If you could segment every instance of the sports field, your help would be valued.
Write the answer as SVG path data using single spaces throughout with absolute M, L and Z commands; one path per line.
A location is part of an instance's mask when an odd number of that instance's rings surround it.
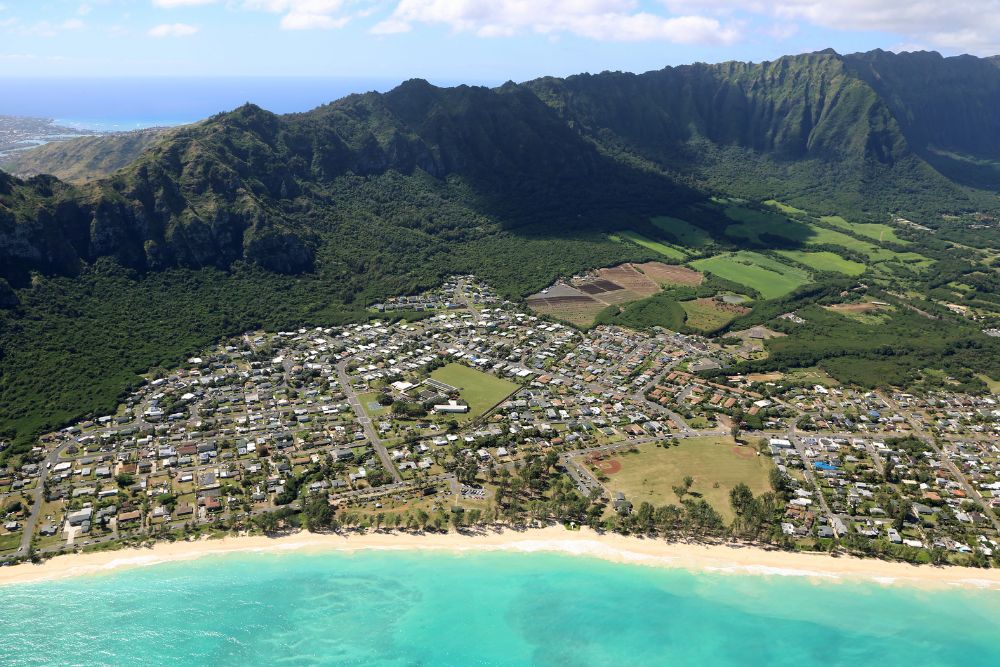
M 755 495 L 769 491 L 770 458 L 758 455 L 752 447 L 738 446 L 731 437 L 705 437 L 680 440 L 678 445 L 663 448 L 650 444 L 641 446 L 638 454 L 611 455 L 608 460 L 617 460 L 622 467 L 618 472 L 610 472 L 618 466 L 606 463 L 600 467 L 609 480 L 604 484 L 612 493 L 621 491 L 634 506 L 645 501 L 657 506 L 679 501 L 671 487 L 682 485 L 685 475 L 695 479 L 691 491 L 694 497 L 703 497 L 729 522 L 733 516 L 729 501 L 729 491 L 740 482 L 747 484 Z
M 683 260 L 687 258 L 687 254 L 676 248 L 654 240 L 632 231 L 623 231 L 618 236 L 612 235 L 608 236 L 613 240 L 620 240 L 625 239 L 658 253 L 668 258 L 678 260 Z
M 451 363 L 432 372 L 431 377 L 450 386 L 458 388 L 462 399 L 470 406 L 469 412 L 463 415 L 455 415 L 458 420 L 475 418 L 502 401 L 517 389 L 518 385 L 513 382 L 468 367 L 457 363 Z
M 757 291 L 766 299 L 778 298 L 809 282 L 809 275 L 806 271 L 787 265 L 755 252 L 741 251 L 719 255 L 691 262 L 691 266 L 701 271 L 710 272 L 720 277 L 749 287 Z
M 832 252 L 825 251 L 817 252 L 808 252 L 796 250 L 780 250 L 776 252 L 782 256 L 818 271 L 840 273 L 851 276 L 860 276 L 866 269 L 864 264 L 845 259 Z

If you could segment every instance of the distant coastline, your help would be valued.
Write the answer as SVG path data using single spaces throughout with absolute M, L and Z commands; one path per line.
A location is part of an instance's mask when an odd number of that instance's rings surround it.
M 970 588 L 1000 590 L 1000 571 L 951 566 L 935 567 L 842 556 L 788 552 L 738 544 L 695 544 L 596 532 L 588 528 L 569 530 L 559 525 L 520 531 L 499 530 L 476 533 L 417 534 L 401 532 L 380 532 L 337 534 L 296 533 L 278 537 L 246 536 L 179 542 L 161 542 L 150 547 L 57 556 L 40 564 L 24 563 L 0 569 L 0 586 L 40 582 L 78 576 L 108 574 L 131 568 L 197 559 L 217 555 L 241 553 L 399 551 L 550 553 L 589 557 L 619 563 L 683 569 L 693 572 L 738 575 L 805 577 L 818 583 L 865 582 L 931 588 Z

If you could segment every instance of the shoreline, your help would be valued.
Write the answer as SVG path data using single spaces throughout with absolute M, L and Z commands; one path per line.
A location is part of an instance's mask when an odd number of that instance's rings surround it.
M 0 568 L 0 586 L 42 582 L 81 576 L 109 574 L 125 569 L 234 553 L 305 553 L 379 551 L 435 551 L 459 554 L 480 552 L 551 553 L 594 558 L 616 563 L 680 569 L 707 574 L 803 577 L 818 583 L 871 583 L 932 588 L 968 588 L 1000 590 L 1000 570 L 950 566 L 938 567 L 824 554 L 797 553 L 736 544 L 703 545 L 613 534 L 601 534 L 587 528 L 572 531 L 558 525 L 517 531 L 508 529 L 474 534 L 415 534 L 386 532 L 344 535 L 301 532 L 280 537 L 246 536 L 176 542 L 161 542 L 149 547 L 56 556 L 40 564 L 25 563 Z

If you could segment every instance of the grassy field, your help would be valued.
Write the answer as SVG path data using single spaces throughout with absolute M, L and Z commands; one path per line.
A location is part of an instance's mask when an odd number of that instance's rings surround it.
M 740 206 L 726 206 L 725 215 L 735 222 L 725 229 L 725 235 L 734 239 L 748 240 L 764 245 L 770 245 L 764 235 L 779 237 L 796 244 L 808 243 L 815 234 L 813 227 L 805 223 L 790 219 L 784 215 L 774 212 L 744 208 Z
M 819 271 L 840 273 L 851 276 L 858 276 L 864 273 L 866 269 L 864 264 L 845 259 L 831 252 L 826 251 L 818 252 L 808 252 L 796 250 L 778 250 L 778 254 L 815 270 Z
M 0 536 L 0 552 L 14 551 L 19 548 L 22 536 L 21 532 L 17 532 L 1 535 Z
M 687 258 L 687 254 L 678 249 L 660 242 L 653 240 L 632 231 L 625 231 L 616 236 L 612 235 L 608 237 L 618 241 L 625 239 L 674 260 L 683 260 Z
M 662 448 L 651 445 L 642 446 L 638 454 L 628 454 L 617 457 L 623 466 L 620 471 L 610 475 L 606 485 L 612 493 L 620 491 L 635 505 L 645 501 L 657 506 L 669 503 L 678 504 L 678 499 L 671 487 L 681 485 L 685 475 L 693 477 L 692 493 L 701 496 L 729 521 L 734 517 L 729 502 L 729 491 L 740 482 L 745 482 L 756 495 L 770 490 L 769 483 L 770 460 L 766 457 L 760 456 L 750 447 L 738 447 L 733 439 L 728 437 L 706 437 L 681 440 L 677 446 Z
M 791 215 L 803 215 L 807 212 L 803 210 L 782 202 L 773 199 L 771 200 L 767 200 L 762 203 L 777 209 L 783 213 Z
M 650 219 L 653 225 L 673 238 L 679 243 L 687 247 L 700 248 L 711 242 L 711 237 L 706 231 L 684 220 L 667 216 L 660 216 Z
M 458 419 L 472 419 L 482 414 L 503 400 L 517 389 L 518 385 L 513 382 L 455 363 L 451 363 L 432 372 L 430 377 L 459 389 L 461 397 L 470 407 L 469 412 L 464 415 L 458 415 Z
M 839 216 L 821 216 L 820 220 L 839 228 L 844 229 L 875 240 L 881 242 L 889 242 L 902 245 L 909 245 L 911 242 L 896 236 L 894 228 L 888 225 L 875 223 L 851 223 Z
M 714 256 L 692 262 L 691 266 L 701 271 L 710 272 L 720 277 L 749 287 L 757 291 L 766 299 L 778 298 L 809 282 L 809 274 L 805 271 L 782 263 L 754 252 L 740 251 L 740 252 Z
M 692 328 L 708 333 L 714 332 L 749 310 L 743 308 L 723 305 L 710 298 L 705 298 L 681 302 L 680 304 L 686 313 L 686 325 Z

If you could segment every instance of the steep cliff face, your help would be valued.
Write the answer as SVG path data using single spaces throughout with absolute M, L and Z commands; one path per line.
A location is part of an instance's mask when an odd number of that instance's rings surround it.
M 1000 70 L 995 59 L 876 52 L 846 56 L 827 51 L 756 64 L 735 62 L 667 68 L 639 75 L 616 73 L 544 79 L 492 89 L 471 87 L 439 88 L 416 79 L 384 94 L 353 95 L 306 113 L 278 116 L 251 104 L 171 132 L 143 149 L 128 166 L 97 182 L 74 188 L 50 177 L 0 179 L 0 277 L 22 285 L 31 270 L 69 274 L 105 255 L 142 272 L 167 267 L 227 267 L 241 258 L 282 274 L 311 271 L 334 226 L 360 214 L 355 196 L 360 192 L 395 223 L 408 225 L 398 210 L 430 220 L 429 199 L 413 195 L 433 188 L 424 178 L 462 188 L 465 203 L 503 227 L 551 216 L 551 233 L 560 233 L 565 225 L 585 224 L 616 202 L 684 203 L 701 195 L 681 183 L 751 198 L 779 197 L 815 210 L 881 217 L 891 211 L 925 217 L 934 225 L 942 212 L 975 210 L 996 200 L 966 186 L 996 192 L 1000 187 Z M 390 173 L 409 179 L 405 204 L 380 178 Z M 370 188 L 374 181 L 383 183 L 376 197 Z

